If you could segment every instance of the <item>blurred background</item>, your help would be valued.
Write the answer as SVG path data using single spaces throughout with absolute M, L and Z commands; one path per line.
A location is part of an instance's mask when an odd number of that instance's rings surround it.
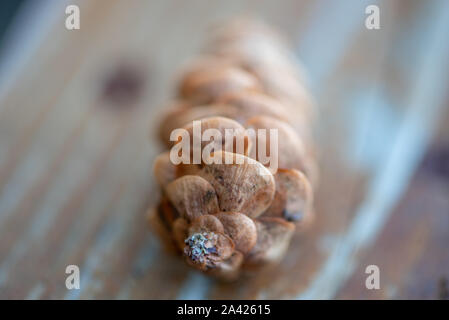
M 157 299 L 256 298 L 293 299 L 449 299 L 449 107 L 448 95 L 449 41 L 449 1 L 356 0 L 338 1 L 264 1 L 98 0 L 94 1 L 26 0 L 20 1 L 2 1 L 0 5 L 0 297 L 24 299 Z M 309 231 L 294 238 L 289 254 L 276 271 L 226 285 L 204 277 L 163 252 L 145 222 L 145 212 L 158 198 L 151 171 L 152 159 L 163 149 L 156 141 L 155 132 L 161 111 L 173 95 L 177 72 L 182 64 L 200 51 L 210 27 L 240 15 L 249 15 L 275 26 L 290 40 L 292 48 L 305 67 L 309 87 L 317 102 L 319 117 L 315 127 L 322 177 L 316 196 L 317 221 Z M 65 268 L 69 264 L 79 265 L 81 273 L 81 290 L 67 290 Z M 80 7 L 80 30 L 67 30 L 65 7 L 74 3 Z M 366 290 L 366 266 L 375 264 L 380 268 L 380 290 Z M 373 4 L 380 8 L 380 29 L 367 30 L 365 7 Z

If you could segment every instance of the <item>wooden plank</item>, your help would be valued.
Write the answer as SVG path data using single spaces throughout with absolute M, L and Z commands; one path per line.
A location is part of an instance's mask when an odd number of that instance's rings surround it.
M 406 192 L 392 214 L 375 243 L 367 251 L 360 254 L 360 263 L 349 280 L 338 294 L 337 299 L 449 299 L 448 289 L 449 269 L 449 257 L 447 246 L 449 239 L 449 177 L 448 173 L 449 141 L 449 133 L 448 129 L 449 113 L 446 111 L 446 116 L 442 122 L 440 133 L 427 153 Z M 365 286 L 365 280 L 368 275 L 365 272 L 366 265 L 378 265 L 380 272 L 380 290 L 367 290 Z
M 342 236 L 335 250 L 326 263 L 322 267 L 318 276 L 306 291 L 299 297 L 312 298 L 332 298 L 338 291 L 341 285 L 357 263 L 357 253 L 365 249 L 378 235 L 398 198 L 402 193 L 408 182 L 431 136 L 438 115 L 443 106 L 442 102 L 444 90 L 444 84 L 448 82 L 446 76 L 440 73 L 440 66 L 449 53 L 446 45 L 440 45 L 447 29 L 446 18 L 439 7 L 434 7 L 432 11 L 425 13 L 430 15 L 425 19 L 428 33 L 426 50 L 419 59 L 415 72 L 421 76 L 411 83 L 410 94 L 402 124 L 399 126 L 396 136 L 391 145 L 391 151 L 380 165 L 369 185 L 364 202 L 357 210 L 356 215 Z M 441 85 L 435 94 L 434 88 L 429 84 L 433 81 Z M 420 23 L 424 20 L 418 19 Z
M 350 242 L 346 258 L 328 273 L 326 267 L 339 250 L 339 245 L 349 243 L 346 238 L 382 169 L 382 159 L 388 161 L 395 139 L 384 139 L 386 135 L 396 136 L 404 127 L 399 126 L 404 119 L 420 117 L 423 108 L 415 107 L 429 97 L 429 89 L 413 75 L 420 73 L 433 80 L 436 65 L 448 56 L 445 48 L 434 45 L 445 27 L 439 14 L 431 21 L 419 2 L 380 2 L 382 13 L 382 30 L 370 32 L 363 27 L 364 9 L 370 1 L 352 3 L 348 2 L 246 1 L 121 1 L 80 2 L 83 22 L 81 31 L 69 32 L 58 25 L 53 28 L 23 72 L 0 102 L 0 298 L 52 299 L 129 298 L 255 298 L 334 297 L 348 276 L 349 281 L 338 298 L 358 296 L 359 269 L 367 260 L 353 248 L 366 247 L 375 240 Z M 164 103 L 169 100 L 180 65 L 200 50 L 209 28 L 213 23 L 243 13 L 249 13 L 280 26 L 294 41 L 311 74 L 310 83 L 322 112 L 316 130 L 321 157 L 322 179 L 316 198 L 317 221 L 311 229 L 295 236 L 289 254 L 276 271 L 271 271 L 230 284 L 219 283 L 193 272 L 178 259 L 163 252 L 157 240 L 148 230 L 144 220 L 146 209 L 157 201 L 158 195 L 151 173 L 151 161 L 161 149 L 154 135 Z M 445 219 L 441 213 L 425 227 L 417 213 L 407 226 L 416 231 L 417 239 L 423 239 L 437 247 L 429 256 L 424 255 L 423 247 L 410 247 L 410 252 L 416 252 L 407 265 L 416 267 L 404 272 L 411 275 L 420 268 L 441 269 L 423 262 L 420 257 L 444 257 L 444 246 L 438 247 L 448 234 L 442 231 L 433 237 L 426 229 Z M 117 74 L 123 69 L 142 81 L 143 91 L 135 99 L 121 105 L 104 96 L 105 81 Z M 405 284 L 380 249 L 376 242 L 372 252 L 385 264 L 386 275 L 404 296 L 411 296 L 412 289 L 418 287 L 426 292 L 426 277 Z M 65 267 L 69 264 L 79 265 L 81 270 L 81 290 L 69 291 L 65 288 Z M 424 27 L 434 36 L 426 39 L 426 48 L 407 55 L 407 41 L 423 41 L 418 30 Z M 402 213 L 394 213 L 394 227 L 383 231 L 390 240 L 407 217 Z M 436 86 L 435 100 L 426 100 L 437 115 L 441 107 L 438 101 L 444 89 Z M 352 263 L 349 273 L 341 277 L 341 268 L 348 261 Z M 413 62 L 416 68 L 404 68 L 402 56 Z M 433 125 L 433 117 L 422 117 L 427 127 Z M 443 14 L 443 2 L 430 7 Z M 437 210 L 445 210 L 445 204 L 439 195 Z M 385 136 L 373 136 L 380 124 Z M 423 186 L 418 186 L 411 196 L 420 196 Z M 321 286 L 320 279 L 340 279 Z M 419 142 L 419 151 L 426 146 L 427 137 Z M 404 235 L 403 241 L 413 239 L 413 234 Z M 384 141 L 382 146 L 373 146 L 375 141 Z M 402 30 L 413 30 L 405 38 Z M 421 65 L 421 61 L 435 61 L 429 65 Z M 148 128 L 152 134 L 148 143 Z M 430 204 L 435 200 L 424 198 Z

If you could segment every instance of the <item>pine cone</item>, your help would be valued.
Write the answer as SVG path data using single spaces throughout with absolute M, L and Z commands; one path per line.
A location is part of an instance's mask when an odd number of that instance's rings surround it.
M 188 264 L 209 274 L 226 279 L 234 279 L 244 270 L 252 270 L 278 262 L 286 252 L 294 232 L 307 226 L 313 218 L 313 188 L 319 179 L 310 131 L 310 124 L 313 119 L 313 104 L 302 83 L 302 76 L 283 40 L 274 31 L 259 23 L 247 20 L 237 20 L 215 31 L 207 51 L 207 55 L 191 63 L 182 74 L 178 90 L 178 100 L 169 107 L 160 127 L 159 137 L 169 147 L 176 146 L 180 141 L 170 141 L 170 134 L 174 129 L 183 128 L 194 135 L 193 120 L 201 122 L 201 135 L 207 129 L 216 129 L 225 136 L 226 129 L 232 129 L 244 144 L 238 149 L 234 143 L 229 150 L 225 140 L 214 141 L 214 151 L 207 155 L 230 160 L 223 163 L 212 163 L 203 157 L 199 164 L 192 164 L 193 150 L 190 155 L 189 163 L 173 164 L 168 150 L 157 157 L 154 164 L 154 174 L 163 194 L 157 210 L 151 210 L 150 221 L 167 246 L 184 257 Z M 279 169 L 271 167 L 271 163 L 261 163 L 256 150 L 260 143 L 268 147 L 268 137 L 249 135 L 247 129 L 277 129 L 279 145 L 275 150 L 267 149 L 267 155 L 277 156 Z M 207 143 L 201 143 L 201 151 L 205 150 Z

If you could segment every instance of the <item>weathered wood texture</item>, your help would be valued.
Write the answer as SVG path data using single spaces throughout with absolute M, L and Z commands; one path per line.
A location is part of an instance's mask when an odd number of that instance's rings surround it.
M 122 298 L 127 299 L 196 298 L 447 298 L 449 219 L 447 163 L 444 170 L 426 163 L 434 161 L 447 161 L 447 131 L 442 130 L 434 140 L 433 129 L 448 127 L 447 115 L 449 6 L 448 1 L 201 1 L 98 0 L 79 2 L 81 10 L 81 30 L 69 31 L 64 28 L 64 7 L 60 3 L 55 22 L 21 69 L 17 69 L 0 95 L 0 298 L 57 299 Z M 194 272 L 175 258 L 163 252 L 157 240 L 148 230 L 144 220 L 145 211 L 158 197 L 151 171 L 152 160 L 161 149 L 154 135 L 161 109 L 173 94 L 176 73 L 183 61 L 198 53 L 210 26 L 218 21 L 241 14 L 251 14 L 279 27 L 290 40 L 309 73 L 309 84 L 319 107 L 316 136 L 320 156 L 321 182 L 316 195 L 317 219 L 312 228 L 294 239 L 289 253 L 279 269 L 231 284 L 218 283 Z M 365 6 L 378 3 L 381 10 L 381 30 L 367 30 L 364 26 Z M 69 291 L 65 286 L 65 267 L 71 263 L 81 267 L 81 289 Z M 381 271 L 381 290 L 370 291 L 365 288 L 365 266 L 377 264 Z M 435 144 L 418 171 L 414 173 L 433 138 Z

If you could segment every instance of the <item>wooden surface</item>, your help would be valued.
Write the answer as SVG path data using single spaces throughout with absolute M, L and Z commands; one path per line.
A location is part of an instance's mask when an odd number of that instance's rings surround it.
M 51 0 L 54 16 L 51 25 L 22 58 L 23 62 L 11 68 L 0 90 L 0 298 L 56 299 L 120 298 L 124 299 L 225 298 L 448 298 L 449 264 L 449 233 L 448 122 L 449 3 L 445 1 L 202 1 L 117 1 L 79 1 L 81 12 L 81 30 L 69 31 L 64 28 L 64 6 Z M 322 177 L 316 196 L 317 220 L 310 230 L 295 237 L 287 257 L 276 271 L 230 284 L 218 283 L 194 272 L 180 261 L 164 253 L 157 240 L 148 230 L 144 220 L 145 210 L 159 198 L 151 172 L 152 160 L 161 149 L 154 134 L 162 108 L 172 95 L 176 72 L 184 61 L 198 53 L 210 26 L 218 21 L 242 14 L 251 14 L 277 26 L 290 38 L 309 75 L 309 84 L 320 108 L 315 135 L 319 148 Z M 381 11 L 381 30 L 367 30 L 364 26 L 365 6 L 378 3 Z M 81 272 L 81 290 L 67 290 L 65 286 L 65 267 L 70 264 L 79 265 Z M 381 277 L 381 290 L 365 289 L 365 267 L 370 264 L 379 265 Z

